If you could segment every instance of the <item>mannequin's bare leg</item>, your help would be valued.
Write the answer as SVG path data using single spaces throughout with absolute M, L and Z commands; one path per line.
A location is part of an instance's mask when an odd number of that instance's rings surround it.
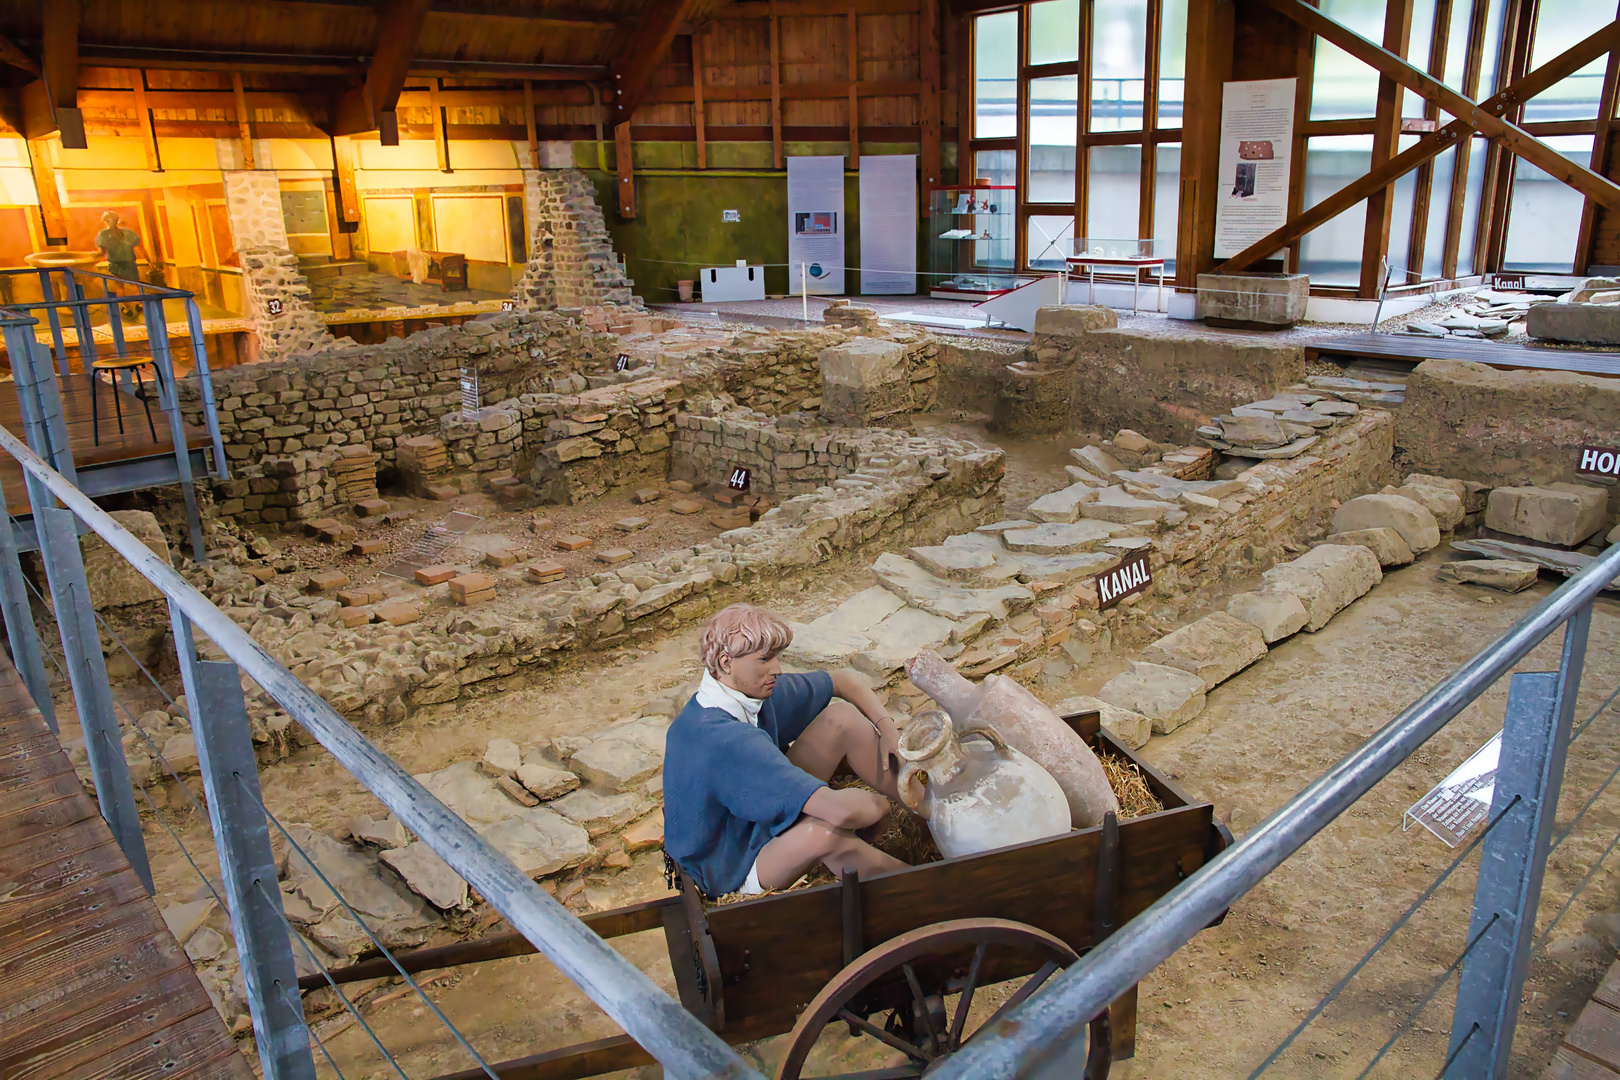
M 879 737 L 871 724 L 854 706 L 842 701 L 835 701 L 816 717 L 789 749 L 786 755 L 793 764 L 821 780 L 830 780 L 842 759 L 846 760 L 863 782 L 892 799 L 898 798 L 896 772 L 879 761 Z
M 837 828 L 818 818 L 804 816 L 793 826 L 767 843 L 756 858 L 756 868 L 760 885 L 767 890 L 785 888 L 818 862 L 824 863 L 835 875 L 841 876 L 845 869 L 854 869 L 861 878 L 901 868 L 908 865 L 866 844 L 849 831 Z

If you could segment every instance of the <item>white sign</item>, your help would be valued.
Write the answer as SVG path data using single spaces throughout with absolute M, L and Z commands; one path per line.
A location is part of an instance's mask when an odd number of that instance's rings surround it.
M 1579 476 L 1608 479 L 1620 479 L 1620 449 L 1605 446 L 1585 445 L 1580 448 L 1580 461 L 1575 471 Z
M 734 467 L 728 478 L 728 487 L 733 490 L 744 491 L 750 487 L 750 469 L 743 467 Z
M 860 247 L 860 288 L 862 294 L 914 294 L 917 290 L 917 188 L 916 155 L 862 155 L 859 166 Z
M 460 390 L 464 417 L 475 417 L 480 413 L 481 403 L 477 372 L 473 369 L 467 368 L 460 368 Z
M 1287 219 L 1296 78 L 1224 83 L 1221 137 L 1216 194 L 1215 258 L 1231 258 L 1283 225 Z
M 283 313 L 284 307 L 283 300 L 276 298 L 272 298 L 267 301 L 266 306 L 268 315 L 277 316 Z
M 1403 831 L 1419 823 L 1451 847 L 1456 847 L 1487 816 L 1494 790 L 1494 781 L 1500 755 L 1501 731 L 1484 745 L 1406 812 L 1403 819 Z
M 841 295 L 844 291 L 844 156 L 792 156 L 787 159 L 790 292 L 798 293 L 803 286 L 812 295 Z
M 740 211 L 735 209 L 726 209 L 722 211 L 722 219 L 723 223 L 736 223 L 740 222 Z

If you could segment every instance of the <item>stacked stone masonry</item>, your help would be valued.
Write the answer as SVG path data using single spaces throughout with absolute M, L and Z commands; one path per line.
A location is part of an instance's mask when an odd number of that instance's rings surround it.
M 323 320 L 312 306 L 309 287 L 289 246 L 276 172 L 270 171 L 228 171 L 223 174 L 228 221 L 243 271 L 246 312 L 253 322 L 262 358 L 272 358 L 334 347 L 334 341 Z
M 524 170 L 525 198 L 532 230 L 527 270 L 513 290 L 521 306 L 533 309 L 576 308 L 588 305 L 610 304 L 642 308 L 641 300 L 632 293 L 633 282 L 626 275 L 623 264 L 613 250 L 603 213 L 596 201 L 590 178 L 579 169 Z

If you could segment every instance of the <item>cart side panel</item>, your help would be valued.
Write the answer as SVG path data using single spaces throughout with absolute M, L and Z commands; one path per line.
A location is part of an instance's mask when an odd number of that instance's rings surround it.
M 927 924 L 954 919 L 992 917 L 1020 921 L 1056 935 L 1078 951 L 1091 946 L 1100 830 L 1092 829 L 983 854 L 910 868 L 861 883 L 862 939 L 867 948 Z M 790 1029 L 798 1014 L 843 966 L 842 910 L 839 887 L 832 884 L 710 909 L 708 917 L 724 979 L 728 1039 L 749 1031 L 760 1037 Z M 1120 826 L 1121 847 L 1118 921 L 1135 916 L 1202 864 L 1210 828 L 1212 807 L 1204 803 L 1131 820 Z M 1010 970 L 1002 978 L 1028 973 Z

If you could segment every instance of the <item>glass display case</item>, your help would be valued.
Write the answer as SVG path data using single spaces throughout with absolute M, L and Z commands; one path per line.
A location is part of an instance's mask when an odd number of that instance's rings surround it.
M 1151 274 L 1147 282 L 1158 286 L 1158 309 L 1163 310 L 1165 255 L 1154 255 L 1154 239 L 1116 239 L 1085 237 L 1072 240 L 1072 253 L 1066 257 L 1064 270 L 1060 272 L 1060 297 L 1069 302 L 1068 278 L 1084 272 L 1087 288 L 1086 303 L 1095 303 L 1095 275 L 1099 269 L 1106 275 L 1130 272 L 1132 287 L 1132 310 L 1138 310 L 1138 296 L 1143 270 L 1157 270 L 1157 275 Z
M 934 188 L 931 192 L 930 271 L 931 297 L 980 301 L 1007 292 L 1033 279 L 1015 275 L 1016 255 L 1016 188 L 1012 186 L 955 186 Z

